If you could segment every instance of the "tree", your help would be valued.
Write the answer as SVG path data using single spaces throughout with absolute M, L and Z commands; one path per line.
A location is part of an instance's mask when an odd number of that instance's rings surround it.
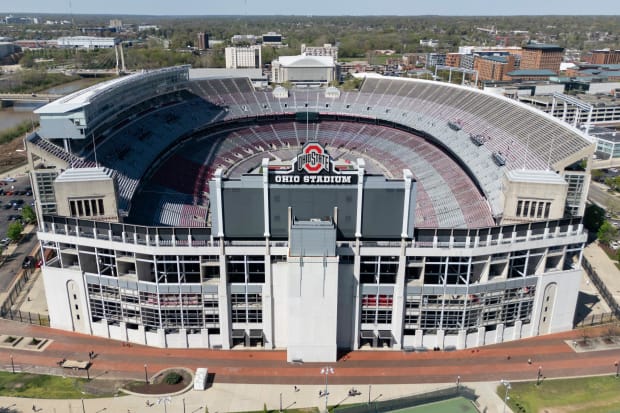
M 13 242 L 17 242 L 21 237 L 21 234 L 23 230 L 23 225 L 18 221 L 13 221 L 9 226 L 7 232 L 7 237 L 13 241 Z
M 602 170 L 598 169 L 594 169 L 591 171 L 592 177 L 592 179 L 598 182 L 599 182 L 604 179 L 603 178 L 604 174 Z
M 617 235 L 618 231 L 616 227 L 612 225 L 609 221 L 605 221 L 598 230 L 597 235 L 599 241 L 605 244 L 609 244 Z
M 586 206 L 584 214 L 583 223 L 586 228 L 589 232 L 593 234 L 598 232 L 600 228 L 605 221 L 605 210 L 602 208 L 594 204 L 589 204 L 591 205 Z
M 35 213 L 33 209 L 30 205 L 25 205 L 22 210 L 22 215 L 21 213 L 22 218 L 25 223 L 30 224 L 36 222 L 36 217 Z

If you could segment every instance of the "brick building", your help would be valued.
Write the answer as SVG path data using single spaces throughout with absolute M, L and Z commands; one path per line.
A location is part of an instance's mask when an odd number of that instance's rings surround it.
M 534 43 L 530 43 L 522 47 L 522 53 L 520 69 L 528 70 L 532 69 L 535 70 L 548 69 L 558 73 L 563 56 L 564 48 L 556 45 Z

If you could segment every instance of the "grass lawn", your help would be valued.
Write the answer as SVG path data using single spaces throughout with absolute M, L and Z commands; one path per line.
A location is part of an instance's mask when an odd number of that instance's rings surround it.
M 509 392 L 509 407 L 516 413 L 535 413 L 542 412 L 548 409 L 556 413 L 570 412 L 575 413 L 607 413 L 620 412 L 620 379 L 610 376 L 570 379 L 546 380 L 538 387 L 535 382 L 512 383 Z M 505 387 L 501 384 L 497 389 L 498 396 L 503 399 L 505 395 Z
M 96 396 L 85 391 L 83 386 L 87 383 L 86 379 L 65 378 L 56 376 L 21 373 L 0 372 L 0 396 L 51 399 L 72 399 L 102 397 L 109 397 L 114 394 L 98 394 Z

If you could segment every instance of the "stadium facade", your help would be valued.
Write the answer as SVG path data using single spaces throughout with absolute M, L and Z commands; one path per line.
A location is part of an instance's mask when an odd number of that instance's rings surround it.
M 82 90 L 38 109 L 42 128 L 26 140 L 40 225 L 38 235 L 44 260 L 43 275 L 51 323 L 56 328 L 160 347 L 286 349 L 288 360 L 334 362 L 339 350 L 366 348 L 469 348 L 571 329 L 581 280 L 580 259 L 587 235 L 581 223 L 594 144 L 577 129 L 522 104 L 470 88 L 436 82 L 394 78 L 366 77 L 359 91 L 345 92 L 334 88 L 257 90 L 244 78 L 189 79 L 188 67 L 180 66 L 130 75 Z

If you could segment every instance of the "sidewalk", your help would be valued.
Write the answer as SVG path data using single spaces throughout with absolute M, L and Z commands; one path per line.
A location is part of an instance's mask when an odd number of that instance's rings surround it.
M 204 391 L 191 390 L 181 395 L 169 397 L 135 396 L 121 396 L 112 398 L 84 400 L 84 411 L 88 413 L 101 412 L 123 412 L 140 413 L 166 411 L 170 412 L 203 413 L 207 407 L 209 413 L 249 411 L 262 411 L 265 404 L 268 410 L 279 410 L 281 396 L 283 410 L 290 408 L 314 407 L 324 411 L 325 398 L 318 395 L 320 390 L 324 390 L 326 386 L 316 385 L 300 385 L 297 392 L 293 385 L 243 384 L 226 384 L 216 383 Z M 329 395 L 328 402 L 330 406 L 337 404 L 368 403 L 369 389 L 371 401 L 379 401 L 451 387 L 456 383 L 441 384 L 390 385 L 354 386 L 362 394 L 351 397 L 347 395 L 352 386 L 338 385 L 328 386 Z M 38 412 L 82 412 L 82 400 L 40 400 L 0 397 L 0 407 L 16 409 L 20 412 L 31 412 L 34 404 Z M 480 410 L 489 413 L 498 413 L 504 410 L 503 400 L 493 393 L 498 383 L 465 383 L 461 384 L 475 389 L 479 397 L 478 402 Z M 147 401 L 153 405 L 147 407 Z M 167 404 L 164 410 L 162 403 Z
M 584 250 L 584 255 L 590 263 L 616 301 L 620 303 L 620 270 L 616 265 L 616 261 L 611 260 L 599 244 L 597 240 L 587 246 Z M 594 286 L 588 284 L 587 288 L 591 288 L 600 299 L 600 297 Z M 610 311 L 609 307 L 605 303 L 606 311 Z

